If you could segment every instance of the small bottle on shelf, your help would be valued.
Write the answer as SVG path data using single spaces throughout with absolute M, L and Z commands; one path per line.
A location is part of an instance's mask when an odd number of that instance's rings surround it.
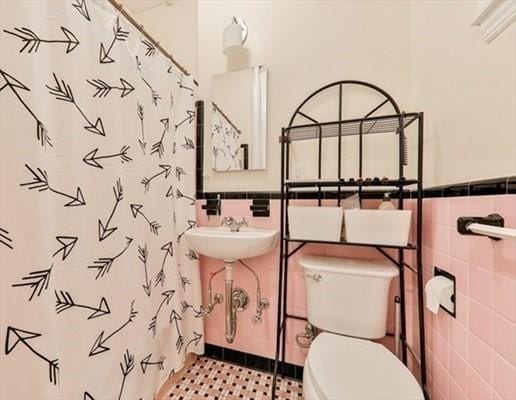
M 392 210 L 396 209 L 395 205 L 392 202 L 390 197 L 390 193 L 385 193 L 379 206 L 378 209 L 383 210 Z

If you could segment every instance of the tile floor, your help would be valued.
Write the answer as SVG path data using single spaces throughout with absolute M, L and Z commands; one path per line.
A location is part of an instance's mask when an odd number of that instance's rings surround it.
M 185 372 L 173 387 L 166 397 L 176 400 L 202 399 L 215 400 L 231 399 L 260 400 L 270 399 L 270 394 L 273 375 L 205 357 L 199 357 L 188 367 Z M 295 399 L 302 400 L 302 383 L 297 381 L 288 379 L 279 379 L 277 395 L 278 399 L 291 400 Z

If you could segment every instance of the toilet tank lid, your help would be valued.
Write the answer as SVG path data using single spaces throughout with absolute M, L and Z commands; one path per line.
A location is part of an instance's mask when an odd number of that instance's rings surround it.
M 308 255 L 303 255 L 300 259 L 300 266 L 305 269 L 316 271 L 330 272 L 351 275 L 386 277 L 392 278 L 398 275 L 398 269 L 392 265 L 389 261 L 379 260 L 351 259 L 353 258 L 332 257 Z

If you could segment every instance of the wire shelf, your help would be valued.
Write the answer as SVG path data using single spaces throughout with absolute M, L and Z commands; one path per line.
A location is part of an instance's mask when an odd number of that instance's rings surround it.
M 420 116 L 416 113 L 410 113 L 406 114 L 401 114 L 337 121 L 310 124 L 293 126 L 285 129 L 285 133 L 290 141 L 297 141 L 314 139 L 335 137 L 339 137 L 339 127 L 341 136 L 348 136 L 364 134 L 397 133 L 400 129 L 400 121 L 403 121 L 403 127 L 406 128 Z
M 343 245 L 348 246 L 374 247 L 383 248 L 398 249 L 413 250 L 417 250 L 417 246 L 410 243 L 405 246 L 388 245 L 365 243 L 356 243 L 348 242 L 344 240 L 338 241 L 309 240 L 305 239 L 297 239 L 287 236 L 283 239 L 288 242 L 304 243 L 323 244 Z
M 328 187 L 361 187 L 363 186 L 372 188 L 376 187 L 387 188 L 389 187 L 396 188 L 413 185 L 418 183 L 418 180 L 412 179 L 385 180 L 379 181 L 369 180 L 371 181 L 364 180 L 360 182 L 356 181 L 334 180 L 326 180 L 323 179 L 319 180 L 286 180 L 284 184 L 286 187 L 293 188 Z

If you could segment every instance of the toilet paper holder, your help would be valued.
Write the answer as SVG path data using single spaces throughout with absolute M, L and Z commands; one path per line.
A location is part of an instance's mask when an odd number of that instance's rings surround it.
M 450 309 L 444 305 L 440 303 L 440 308 L 455 318 L 456 316 L 456 310 L 457 306 L 456 301 L 456 281 L 455 276 L 450 273 L 447 271 L 440 268 L 436 266 L 434 266 L 434 276 L 444 276 L 449 279 L 453 282 L 453 291 L 450 300 L 451 300 Z

